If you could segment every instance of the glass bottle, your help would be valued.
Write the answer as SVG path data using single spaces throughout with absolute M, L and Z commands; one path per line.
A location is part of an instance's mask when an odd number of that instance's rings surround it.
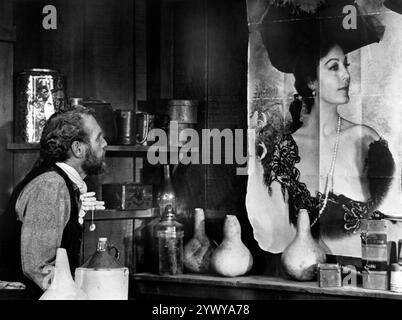
M 163 165 L 163 179 L 162 183 L 158 197 L 158 203 L 161 215 L 164 212 L 167 205 L 171 205 L 172 206 L 172 210 L 175 211 L 176 209 L 176 194 L 173 185 L 170 173 L 170 167 L 168 164 L 164 164 L 166 165 Z
M 156 235 L 158 246 L 158 253 L 159 275 L 174 275 L 183 273 L 183 237 L 184 233 L 183 229 L 183 225 L 176 221 L 176 218 L 172 207 L 169 203 L 165 208 L 165 210 L 160 221 L 156 227 Z

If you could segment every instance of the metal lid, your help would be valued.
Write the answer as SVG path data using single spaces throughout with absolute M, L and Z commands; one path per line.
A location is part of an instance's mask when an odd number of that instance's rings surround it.
M 38 72 L 45 73 L 58 73 L 58 71 L 53 69 L 37 68 L 33 68 L 31 69 L 24 69 L 22 73 Z
M 336 270 L 340 269 L 340 265 L 337 263 L 320 263 L 317 265 L 318 269 L 323 270 Z
M 169 100 L 168 104 L 170 105 L 168 106 L 184 106 L 182 105 L 189 106 L 197 106 L 198 104 L 198 100 L 192 100 L 176 99 L 172 99 L 174 100 Z

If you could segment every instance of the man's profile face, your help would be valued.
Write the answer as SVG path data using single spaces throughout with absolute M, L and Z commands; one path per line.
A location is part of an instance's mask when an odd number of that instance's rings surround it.
M 82 168 L 86 174 L 90 175 L 99 174 L 104 172 L 106 166 L 105 159 L 105 155 L 107 143 L 103 136 L 103 132 L 96 120 L 93 116 L 84 116 L 83 119 L 84 127 L 88 134 L 89 141 L 84 160 Z

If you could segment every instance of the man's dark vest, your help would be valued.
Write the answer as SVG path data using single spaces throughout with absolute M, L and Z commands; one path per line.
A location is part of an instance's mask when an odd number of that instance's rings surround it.
M 61 247 L 66 249 L 72 274 L 74 274 L 75 268 L 79 267 L 80 261 L 80 253 L 82 237 L 82 229 L 78 223 L 79 201 L 79 191 L 75 184 L 69 179 L 65 172 L 56 165 L 41 165 L 43 166 L 33 168 L 14 190 L 10 200 L 9 207 L 0 222 L 0 280 L 17 281 L 23 282 L 32 296 L 37 297 L 43 292 L 35 283 L 24 275 L 22 271 L 20 242 L 22 222 L 17 219 L 15 208 L 17 199 L 27 184 L 40 175 L 46 172 L 53 171 L 60 175 L 65 182 L 69 191 L 71 202 L 70 218 L 63 231 Z M 53 193 L 53 190 L 48 191 Z

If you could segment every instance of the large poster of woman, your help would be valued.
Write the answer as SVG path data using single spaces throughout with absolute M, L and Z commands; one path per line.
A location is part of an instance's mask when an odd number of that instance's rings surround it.
M 360 220 L 371 216 L 375 213 L 396 216 L 402 216 L 401 167 L 402 58 L 402 3 L 396 0 L 265 0 L 248 0 L 249 38 L 248 102 L 249 128 L 255 130 L 256 135 L 249 140 L 249 154 L 255 154 L 250 166 L 246 202 L 247 210 L 255 238 L 262 249 L 272 253 L 281 253 L 295 236 L 298 211 L 303 208 L 309 210 L 311 231 L 328 254 L 361 257 Z M 395 241 L 402 239 L 402 223 L 388 223 L 388 239 Z

